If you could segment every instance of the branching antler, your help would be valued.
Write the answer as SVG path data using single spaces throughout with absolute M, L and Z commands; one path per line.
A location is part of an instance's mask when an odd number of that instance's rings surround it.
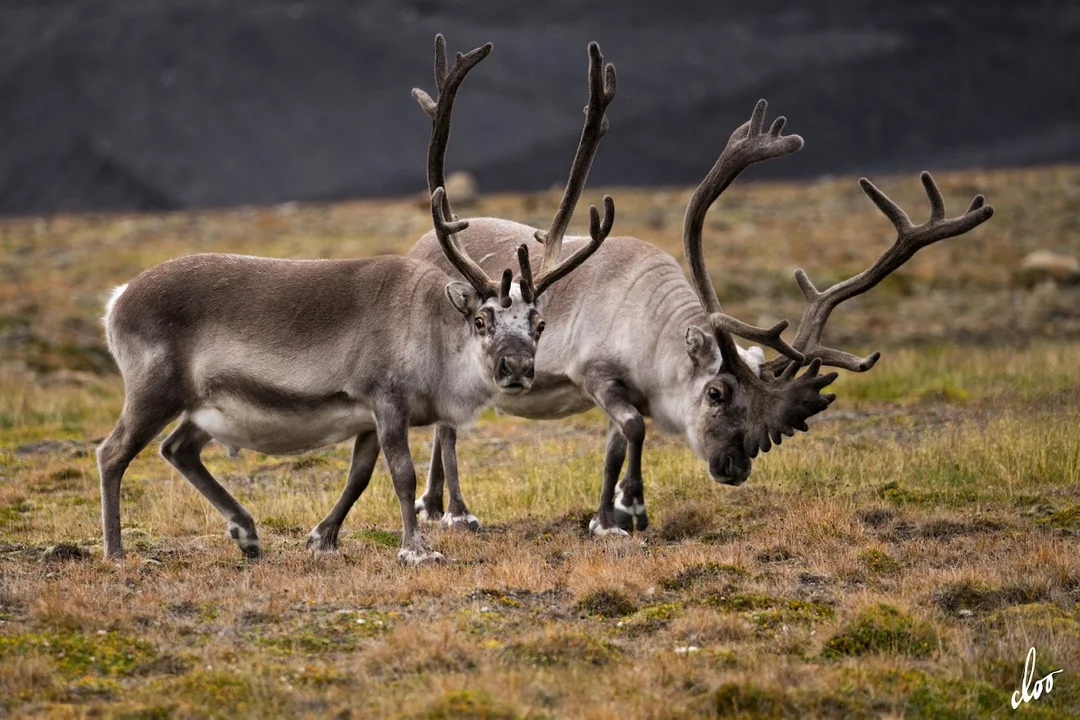
M 616 89 L 616 74 L 614 64 L 605 64 L 598 43 L 592 42 L 588 45 L 589 65 L 589 101 L 584 110 L 585 123 L 562 199 L 548 230 L 535 232 L 536 239 L 545 245 L 536 287 L 539 296 L 545 289 L 579 265 L 597 249 L 609 233 L 614 220 L 614 203 L 610 197 L 604 196 L 605 213 L 602 222 L 594 205 L 590 207 L 590 234 L 593 240 L 560 265 L 559 260 L 564 236 L 584 187 L 601 138 L 610 127 L 605 111 L 614 97 Z
M 866 178 L 860 179 L 859 185 L 899 232 L 895 244 L 866 270 L 823 291 L 817 289 L 802 269 L 795 270 L 795 278 L 806 300 L 806 304 L 793 345 L 810 358 L 820 360 L 823 364 L 862 373 L 872 368 L 880 356 L 879 351 L 862 358 L 838 349 L 822 346 L 821 338 L 831 313 L 842 302 L 867 292 L 904 264 L 921 249 L 938 241 L 965 234 L 990 218 L 994 211 L 981 194 L 974 197 L 965 214 L 947 220 L 943 196 L 929 172 L 922 172 L 921 179 L 931 206 L 930 219 L 916 227 L 904 211 Z M 783 372 L 789 363 L 786 358 L 776 358 L 765 367 L 777 374 Z
M 415 88 L 412 95 L 432 120 L 432 128 L 428 152 L 428 180 L 434 225 L 439 242 L 448 260 L 484 299 L 497 296 L 503 308 L 512 304 L 511 296 L 512 274 L 510 269 L 504 270 L 498 283 L 494 282 L 479 265 L 464 250 L 455 235 L 468 227 L 468 221 L 455 221 L 444 187 L 445 150 L 449 139 L 453 106 L 457 91 L 467 74 L 492 51 L 493 45 L 488 43 L 465 54 L 458 53 L 453 67 L 448 70 L 445 38 L 439 33 L 435 39 L 435 77 L 440 99 L 435 102 L 423 89 Z M 523 281 L 532 284 L 531 272 L 523 266 Z
M 414 88 L 412 94 L 426 114 L 433 120 L 432 133 L 429 145 L 427 163 L 428 191 L 434 193 L 437 187 L 445 187 L 445 154 L 450 132 L 450 120 L 457 91 L 464 79 L 475 66 L 489 55 L 494 46 L 490 42 L 465 54 L 457 53 L 453 68 L 447 70 L 447 55 L 445 39 L 440 33 L 435 36 L 435 78 L 439 96 L 438 102 L 434 100 L 421 88 Z M 453 218 L 448 199 L 443 197 L 445 217 Z
M 786 119 L 781 116 L 774 121 L 768 131 L 763 128 L 767 102 L 763 99 L 756 104 L 751 119 L 733 132 L 725 148 L 712 169 L 696 190 L 688 205 L 684 221 L 684 251 L 690 268 L 693 286 L 705 311 L 709 314 L 716 335 L 735 335 L 778 351 L 785 356 L 802 363 L 804 359 L 802 354 L 782 339 L 781 334 L 788 324 L 785 319 L 768 329 L 752 326 L 724 313 L 705 264 L 702 246 L 702 230 L 706 214 L 709 208 L 744 169 L 755 163 L 791 154 L 803 148 L 804 140 L 798 135 L 781 135 Z

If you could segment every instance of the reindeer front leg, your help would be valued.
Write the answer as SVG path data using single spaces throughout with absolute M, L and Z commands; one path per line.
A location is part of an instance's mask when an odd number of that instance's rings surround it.
M 402 399 L 394 397 L 382 397 L 375 402 L 375 416 L 379 444 L 383 450 L 400 506 L 403 526 L 402 545 L 397 557 L 402 564 L 414 565 L 445 560 L 442 555 L 427 548 L 421 536 L 415 512 L 416 476 L 408 443 L 408 428 L 406 402 Z
M 436 425 L 433 435 L 431 458 L 425 489 L 421 496 L 416 500 L 415 510 L 421 522 L 436 523 L 440 521 L 443 515 L 443 497 L 445 476 L 441 449 L 442 445 L 440 438 L 440 426 Z
M 310 533 L 307 542 L 307 549 L 314 555 L 335 552 L 338 548 L 338 537 L 341 526 L 350 510 L 369 484 L 380 450 L 376 431 L 366 431 L 358 434 L 355 440 L 346 485 L 340 497 L 328 514 Z
M 604 467 L 604 478 L 597 516 L 590 522 L 590 532 L 595 535 L 625 535 L 634 529 L 635 521 L 639 530 L 644 530 L 648 524 L 643 495 L 643 484 L 641 474 L 641 460 L 645 435 L 644 419 L 630 401 L 625 385 L 619 380 L 608 377 L 591 377 L 586 379 L 585 389 L 609 417 L 608 441 Z M 625 458 L 627 462 L 626 475 L 620 483 L 618 478 Z
M 459 484 L 456 449 L 456 428 L 448 425 L 439 425 L 436 430 L 439 442 L 437 444 L 441 454 L 441 463 L 449 493 L 449 504 L 447 512 L 442 518 L 442 525 L 450 528 L 471 530 L 475 532 L 480 530 L 480 520 L 469 511 L 465 503 Z

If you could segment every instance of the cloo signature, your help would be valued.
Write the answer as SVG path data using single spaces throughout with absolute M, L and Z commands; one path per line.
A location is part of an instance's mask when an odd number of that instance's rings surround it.
M 1038 698 L 1044 693 L 1049 693 L 1054 688 L 1054 675 L 1062 673 L 1063 669 L 1053 671 L 1033 682 L 1035 674 L 1036 648 L 1032 647 L 1027 656 L 1025 663 L 1021 687 L 1012 694 L 1011 701 L 1013 709 L 1017 709 L 1022 704 Z

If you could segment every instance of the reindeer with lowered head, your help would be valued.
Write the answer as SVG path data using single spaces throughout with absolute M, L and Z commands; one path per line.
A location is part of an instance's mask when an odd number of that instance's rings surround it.
M 161 445 L 161 454 L 222 513 L 232 536 L 248 558 L 260 555 L 260 542 L 251 514 L 209 474 L 199 455 L 212 438 L 232 449 L 247 448 L 270 454 L 294 454 L 355 437 L 346 495 L 311 533 L 308 544 L 316 550 L 334 549 L 342 518 L 369 482 L 380 448 L 384 451 L 401 508 L 403 534 L 399 560 L 409 565 L 442 558 L 422 541 L 414 509 L 416 478 L 408 444 L 408 427 L 435 423 L 451 428 L 470 419 L 496 395 L 525 393 L 533 382 L 535 352 L 544 324 L 536 305 L 544 291 L 591 256 L 609 233 L 612 217 L 594 227 L 593 239 L 581 252 L 533 277 L 526 248 L 517 250 L 518 279 L 504 265 L 497 283 L 463 250 L 454 236 L 470 226 L 467 220 L 453 220 L 442 186 L 432 188 L 431 209 L 435 231 L 453 276 L 420 259 L 394 256 L 347 260 L 287 260 L 223 254 L 199 254 L 172 260 L 148 269 L 113 293 L 104 320 L 108 343 L 126 384 L 124 408 L 115 428 L 98 448 L 105 556 L 121 557 L 120 484 L 128 464 L 170 421 L 181 420 Z M 439 102 L 428 101 L 433 120 L 433 145 L 444 154 L 454 97 L 463 79 L 493 48 L 488 44 L 459 57 L 449 71 L 444 60 L 438 74 Z
M 819 292 L 801 269 L 794 276 L 807 302 L 795 337 L 789 345 L 782 337 L 787 320 L 768 328 L 755 327 L 724 313 L 706 268 L 701 239 L 706 211 L 749 165 L 797 152 L 804 145 L 801 136 L 781 134 L 786 121 L 782 116 L 765 129 L 766 101 L 760 100 L 750 119 L 732 134 L 718 160 L 692 196 L 684 218 L 684 248 L 691 275 L 689 283 L 676 260 L 653 245 L 628 236 L 604 245 L 586 267 L 546 297 L 539 309 L 553 325 L 536 357 L 536 377 L 529 395 L 496 397 L 494 406 L 504 413 L 534 419 L 560 418 L 599 406 L 610 419 L 599 509 L 590 526 L 593 535 L 622 534 L 648 526 L 641 467 L 646 415 L 652 417 L 658 430 L 683 435 L 717 482 L 737 486 L 750 476 L 752 459 L 799 431 L 807 431 L 806 419 L 824 410 L 836 397 L 821 392 L 838 374 L 819 374 L 822 365 L 858 372 L 870 370 L 879 358 L 878 352 L 864 358 L 822 345 L 822 334 L 832 311 L 842 302 L 869 291 L 926 245 L 968 232 L 991 217 L 993 209 L 978 195 L 963 215 L 946 220 L 943 197 L 928 172 L 921 176 L 931 207 L 930 219 L 916 227 L 901 209 L 865 178 L 859 185 L 899 232 L 895 244 L 864 272 Z M 421 517 L 478 528 L 460 493 L 455 463 L 445 450 L 432 461 L 427 487 L 416 505 Z M 502 220 L 477 219 L 461 237 L 463 246 L 488 268 L 504 264 L 521 242 L 535 252 L 534 229 Z M 543 246 L 542 268 L 558 259 L 562 245 L 577 249 L 587 241 L 563 235 L 575 199 L 565 198 L 548 234 L 535 234 Z M 411 250 L 411 256 L 430 260 L 444 267 L 434 235 L 428 234 Z M 760 347 L 742 350 L 735 337 L 774 349 L 780 354 L 767 363 Z M 595 56 L 589 83 L 595 96 L 601 91 L 599 62 Z M 438 427 L 435 436 L 436 447 L 453 435 L 451 429 Z M 443 515 L 443 480 L 449 485 L 449 514 Z M 432 187 L 443 181 L 437 176 L 428 179 Z

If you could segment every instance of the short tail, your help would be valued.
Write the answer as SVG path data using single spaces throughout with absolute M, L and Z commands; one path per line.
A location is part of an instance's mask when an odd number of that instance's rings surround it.
M 105 313 L 101 320 L 105 330 L 108 345 L 111 352 L 116 356 L 116 347 L 110 325 L 110 318 L 116 303 L 127 288 L 129 284 L 123 284 L 113 289 L 105 305 Z

